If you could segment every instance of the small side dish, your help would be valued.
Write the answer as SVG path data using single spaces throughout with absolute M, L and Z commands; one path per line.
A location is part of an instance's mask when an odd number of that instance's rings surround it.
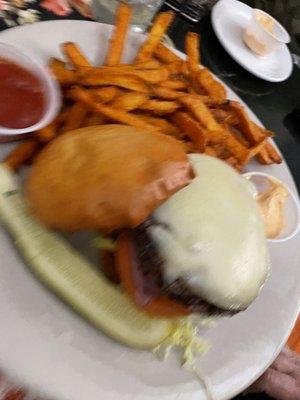
M 273 176 L 263 172 L 250 172 L 243 175 L 253 183 L 254 196 L 258 203 L 260 208 L 265 227 L 265 232 L 266 236 L 270 242 L 282 242 L 290 239 L 296 235 L 300 228 L 300 207 L 299 202 L 294 193 L 281 181 Z
M 0 134 L 1 138 L 8 137 L 12 135 L 27 133 L 42 128 L 51 122 L 59 110 L 60 106 L 60 92 L 59 87 L 49 71 L 37 61 L 20 52 L 16 47 L 0 43 Z
M 32 72 L 13 62 L 4 58 L 0 58 L 0 90 L 1 94 L 0 99 L 0 126 L 17 129 L 30 127 L 38 122 L 43 116 L 46 110 L 46 100 L 45 89 L 42 80 Z
M 244 42 L 251 51 L 255 54 L 259 56 L 265 56 L 276 50 L 280 45 L 289 43 L 290 39 L 289 35 L 282 25 L 272 17 L 268 14 L 261 10 L 255 9 L 253 11 L 251 20 L 248 26 L 244 31 L 243 38 Z
M 262 214 L 267 238 L 274 238 L 278 236 L 282 230 L 284 225 L 284 207 L 288 196 L 288 192 L 286 188 L 280 183 L 271 179 L 269 182 L 269 188 L 264 192 L 257 195 L 257 201 L 260 207 Z

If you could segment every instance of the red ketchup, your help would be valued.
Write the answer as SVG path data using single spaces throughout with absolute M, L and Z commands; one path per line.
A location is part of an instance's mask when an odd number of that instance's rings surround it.
M 33 125 L 39 121 L 44 115 L 46 107 L 45 87 L 41 79 L 28 70 L 17 64 L 4 58 L 0 58 L 0 126 L 8 128 L 19 129 L 25 128 Z

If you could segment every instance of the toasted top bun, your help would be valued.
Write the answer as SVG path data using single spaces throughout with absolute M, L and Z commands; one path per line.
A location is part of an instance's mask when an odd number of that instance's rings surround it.
M 28 198 L 34 214 L 46 225 L 53 228 L 70 231 L 92 229 L 108 232 L 125 227 L 135 227 L 146 219 L 154 209 L 175 192 L 188 183 L 190 179 L 190 165 L 182 144 L 174 138 L 158 133 L 150 133 L 133 127 L 120 125 L 106 125 L 102 126 L 83 128 L 63 134 L 44 148 L 34 163 L 29 177 L 27 189 Z

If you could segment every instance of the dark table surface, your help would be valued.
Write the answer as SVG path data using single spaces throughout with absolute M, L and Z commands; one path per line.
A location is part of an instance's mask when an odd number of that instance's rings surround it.
M 185 34 L 189 31 L 199 32 L 201 36 L 201 51 L 202 63 L 210 69 L 238 94 L 253 111 L 266 127 L 276 133 L 275 141 L 279 146 L 288 164 L 298 187 L 300 191 L 300 68 L 295 67 L 289 79 L 281 83 L 269 83 L 253 76 L 237 64 L 225 51 L 214 34 L 210 21 L 210 15 L 206 15 L 198 24 L 190 24 L 179 16 L 176 19 L 169 34 L 178 49 L 183 51 Z M 31 7 L 39 11 L 41 20 L 58 19 L 60 18 L 42 9 L 36 2 Z M 234 400 L 265 400 L 269 397 L 262 395 L 249 395 L 245 396 L 239 396 Z M 290 49 L 299 55 L 299 44 L 293 36 Z M 81 15 L 76 12 L 72 12 L 66 18 L 83 19 Z M 0 30 L 7 28 L 6 24 L 0 18 Z

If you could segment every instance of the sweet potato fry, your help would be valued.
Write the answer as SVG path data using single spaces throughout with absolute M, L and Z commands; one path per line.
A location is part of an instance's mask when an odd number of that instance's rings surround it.
M 210 136 L 210 142 L 219 145 L 222 149 L 226 150 L 239 161 L 240 168 L 248 162 L 250 156 L 250 152 L 248 148 L 241 143 L 232 133 L 228 124 L 221 124 L 221 130 L 209 132 Z
M 207 129 L 211 131 L 218 131 L 221 127 L 216 121 L 211 113 L 209 109 L 199 97 L 195 95 L 186 95 L 180 97 L 179 100 L 184 107 L 191 112 L 194 117 Z
M 270 142 L 266 142 L 266 143 L 261 150 L 257 153 L 256 157 L 258 161 L 262 164 L 267 165 L 273 164 L 274 163 L 279 164 L 283 161 L 280 155 Z
M 212 98 L 218 100 L 222 101 L 226 100 L 226 90 L 222 83 L 215 79 L 211 72 L 207 68 L 203 68 L 198 71 L 194 73 L 193 78 L 194 87 L 196 91 L 202 94 L 203 92 Z
M 166 11 L 168 12 L 163 12 L 158 14 L 158 15 L 155 19 L 148 36 L 144 43 L 139 50 L 136 58 L 136 62 L 139 62 L 147 60 L 151 58 L 157 46 L 161 40 L 163 36 L 172 22 L 174 18 L 174 13 L 170 11 Z
M 133 68 L 138 69 L 145 70 L 152 69 L 156 69 L 162 67 L 162 65 L 158 60 L 152 59 L 150 59 L 145 61 L 134 63 L 135 64 L 130 64 Z
M 230 100 L 226 99 L 219 99 L 213 98 L 207 95 L 201 95 L 194 92 L 195 93 L 190 93 L 196 96 L 204 102 L 204 104 L 205 104 L 211 108 L 217 108 L 225 106 L 228 104 L 229 104 Z
M 80 80 L 85 83 L 87 81 L 89 82 L 92 78 L 95 82 L 98 78 L 99 80 L 116 75 L 121 76 L 133 76 L 141 79 L 147 83 L 152 84 L 157 84 L 169 79 L 170 73 L 168 69 L 164 67 L 160 67 L 155 69 L 141 69 L 129 67 L 124 68 L 120 67 L 104 67 L 102 68 L 81 69 L 81 75 Z
M 183 91 L 187 90 L 188 85 L 187 82 L 186 82 L 182 80 L 167 80 L 160 83 L 160 86 L 170 89 L 175 90 L 183 90 Z
M 236 157 L 232 156 L 229 157 L 224 159 L 224 161 L 230 165 L 235 169 L 238 171 L 241 171 L 243 166 L 244 165 L 241 165 L 239 161 Z
M 208 107 L 197 96 L 189 95 L 186 96 L 182 97 L 179 100 L 187 110 L 191 112 L 195 119 L 199 121 L 204 128 L 208 131 L 205 135 L 206 139 L 209 144 L 218 145 L 223 152 L 229 152 L 229 154 L 235 156 L 243 164 L 247 158 L 248 154 L 248 149 L 239 142 L 230 131 L 229 127 L 225 124 L 220 124 L 215 120 Z
M 4 163 L 15 172 L 16 172 L 30 159 L 34 156 L 36 152 L 40 149 L 41 145 L 37 140 L 33 139 L 27 141 L 22 143 L 12 150 L 12 152 L 4 159 Z
M 147 123 L 141 118 L 137 115 L 131 114 L 125 111 L 120 110 L 110 107 L 106 105 L 100 104 L 95 103 L 92 95 L 86 90 L 78 87 L 73 89 L 72 97 L 76 101 L 84 103 L 92 112 L 102 115 L 107 118 L 120 123 L 137 127 L 151 131 L 158 131 L 151 124 Z
M 210 141 L 210 145 L 214 150 L 217 158 L 224 160 L 225 160 L 231 157 L 234 157 L 232 152 L 226 147 L 222 144 L 222 140 L 219 139 L 223 138 L 224 141 L 225 139 L 221 135 L 224 133 L 221 131 L 217 134 L 220 135 L 216 138 L 219 140 L 212 143 Z
M 168 69 L 163 67 L 161 67 L 157 69 L 141 70 L 136 70 L 132 72 L 132 76 L 133 75 L 140 78 L 147 83 L 152 84 L 158 84 L 168 79 L 170 75 L 170 73 Z
M 156 86 L 152 88 L 154 95 L 158 98 L 164 100 L 177 100 L 181 97 L 184 96 L 188 95 L 187 94 L 181 91 L 176 91 L 172 89 L 167 88 L 167 87 L 160 86 Z
M 66 68 L 66 64 L 63 62 L 55 58 L 51 58 L 50 63 L 49 61 L 48 67 L 57 80 L 62 86 L 66 86 L 75 84 L 76 82 L 77 76 L 75 71 L 70 70 Z
M 273 160 L 270 157 L 266 149 L 263 148 L 256 156 L 256 158 L 259 162 L 261 164 L 265 165 L 269 165 L 273 164 Z
M 265 141 L 263 141 L 249 148 L 248 149 L 248 154 L 247 158 L 245 162 L 245 164 L 249 162 L 253 157 L 257 156 L 257 154 L 259 154 L 264 147 L 265 145 Z
M 130 72 L 134 69 L 132 66 L 124 65 L 120 65 L 116 66 L 110 66 L 90 67 L 79 67 L 78 70 L 78 75 L 80 80 L 84 79 L 86 77 L 101 77 L 103 73 L 104 74 L 108 74 L 106 73 L 113 74 L 111 73 L 116 74 Z
M 71 131 L 77 129 L 81 127 L 84 120 L 88 113 L 88 110 L 86 106 L 80 102 L 75 102 L 71 107 L 68 113 L 67 114 L 65 121 L 61 129 L 61 132 L 66 132 Z
M 68 61 L 72 64 L 72 66 L 76 68 L 78 67 L 82 67 L 87 66 L 85 67 L 91 66 L 90 62 L 88 60 L 82 52 L 75 43 L 70 42 L 66 42 L 61 45 L 62 51 L 65 55 L 66 56 Z
M 174 63 L 165 64 L 166 68 L 170 71 L 171 75 L 180 76 L 188 76 L 189 73 L 187 65 L 185 61 L 181 60 L 182 61 L 172 62 Z
M 115 99 L 117 95 L 123 94 L 123 90 L 118 88 L 119 87 L 112 86 L 108 86 L 106 87 L 91 89 L 89 90 L 90 92 L 93 96 L 95 100 L 102 103 L 106 103 L 110 102 Z
M 196 150 L 192 141 L 184 141 L 183 143 L 185 147 L 185 152 L 188 154 L 193 153 L 197 153 L 198 151 Z
M 151 91 L 150 87 L 139 77 L 127 74 L 106 73 L 101 75 L 92 75 L 81 78 L 80 84 L 84 86 L 115 86 L 127 89 L 144 93 L 150 93 Z
M 272 160 L 274 163 L 279 164 L 282 162 L 282 158 L 281 156 L 273 145 L 268 141 L 267 141 L 264 147 L 264 148 L 267 152 L 269 156 Z
M 82 124 L 82 127 L 84 127 L 102 125 L 106 123 L 106 118 L 98 114 L 90 113 L 89 113 L 84 120 Z
M 236 116 L 232 113 L 231 113 L 219 108 L 210 108 L 210 110 L 215 119 L 220 123 L 225 123 L 231 125 L 236 125 L 240 122 L 239 121 Z M 204 100 L 205 104 L 208 104 L 205 102 Z
M 132 12 L 131 6 L 126 3 L 120 2 L 116 12 L 116 21 L 113 35 L 111 41 L 109 50 L 105 61 L 105 65 L 111 66 L 118 65 L 121 61 L 122 54 L 126 37 L 126 35 L 130 21 Z
M 67 115 L 67 111 L 61 111 L 59 115 L 48 125 L 46 127 L 42 128 L 35 133 L 36 139 L 42 143 L 47 143 L 54 139 L 59 133 L 59 129 L 62 124 L 63 124 L 65 120 Z
M 162 65 L 156 60 L 146 60 L 148 61 L 132 64 L 120 64 L 116 66 L 111 66 L 89 67 L 79 67 L 78 69 L 80 73 L 79 76 L 82 78 L 86 76 L 93 75 L 100 76 L 104 73 L 134 73 L 134 71 L 142 71 L 144 72 L 150 70 L 156 70 L 160 68 L 168 68 Z
M 110 106 L 117 109 L 127 111 L 132 111 L 138 108 L 144 104 L 148 99 L 147 95 L 143 93 L 133 92 L 128 92 L 123 94 L 122 94 L 116 98 L 113 102 L 110 103 Z
M 251 146 L 251 145 L 236 126 L 235 125 L 231 125 L 225 122 L 221 123 L 224 124 L 225 124 L 229 127 L 228 128 L 230 131 L 239 142 L 245 147 L 250 148 Z
M 187 56 L 187 63 L 190 73 L 193 73 L 199 70 L 200 58 L 200 41 L 198 33 L 188 32 L 185 38 L 185 52 Z
M 251 121 L 246 112 L 244 108 L 236 101 L 230 101 L 229 104 L 224 107 L 226 110 L 230 111 L 235 114 L 239 122 L 237 126 L 248 141 L 252 145 L 258 144 L 266 138 L 266 134 L 262 130 L 261 128 L 252 121 Z
M 185 112 L 177 112 L 171 117 L 172 123 L 179 128 L 181 132 L 190 138 L 196 151 L 202 153 L 205 151 L 206 144 L 206 140 L 203 129 L 200 123 L 198 122 L 187 113 Z
M 147 111 L 159 115 L 170 114 L 174 112 L 179 108 L 179 104 L 177 102 L 173 101 L 164 101 L 153 99 L 151 99 L 146 101 L 138 107 L 140 110 Z
M 158 131 L 167 135 L 174 136 L 177 138 L 180 138 L 180 130 L 174 125 L 168 121 L 162 118 L 159 118 L 146 115 L 139 115 L 140 119 L 142 120 L 146 123 L 152 125 L 152 127 L 155 127 Z
M 206 145 L 205 150 L 205 152 L 204 153 L 208 155 L 213 157 L 217 157 L 217 154 L 215 149 L 211 146 Z
M 181 61 L 180 57 L 179 57 L 171 50 L 162 43 L 159 43 L 155 49 L 154 54 L 157 59 L 162 62 L 167 64 L 176 62 Z
M 51 123 L 45 127 L 37 131 L 36 134 L 37 140 L 43 143 L 47 143 L 53 139 L 57 136 L 57 124 L 53 122 Z

